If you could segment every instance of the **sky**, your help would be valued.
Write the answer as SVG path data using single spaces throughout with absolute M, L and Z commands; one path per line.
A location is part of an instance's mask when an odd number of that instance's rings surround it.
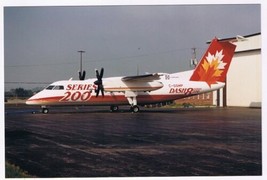
M 214 5 L 156 5 L 100 6 L 36 7 L 4 7 L 4 72 L 5 90 L 20 87 L 27 89 L 46 86 L 45 82 L 50 83 L 58 80 L 77 79 L 80 66 L 80 55 L 77 51 L 82 50 L 86 51 L 83 55 L 83 68 L 86 72 L 86 78 L 95 78 L 95 68 L 99 69 L 104 66 L 105 72 L 104 77 L 134 75 L 149 72 L 161 72 L 172 73 L 191 69 L 190 62 L 192 55 L 192 48 L 196 48 L 197 58 L 201 58 L 207 46 L 206 42 L 216 37 L 221 38 L 227 38 L 239 35 L 243 36 L 261 32 L 261 4 Z

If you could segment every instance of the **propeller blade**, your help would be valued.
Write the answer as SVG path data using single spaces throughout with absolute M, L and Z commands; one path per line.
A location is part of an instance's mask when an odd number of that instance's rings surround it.
M 96 68 L 95 70 L 96 74 L 96 77 L 99 81 L 100 77 L 99 72 Z
M 99 93 L 99 88 L 97 88 L 95 92 L 96 92 L 96 97 L 98 97 Z
M 99 71 L 96 69 L 95 68 L 96 76 L 97 80 L 93 83 L 96 85 L 97 85 L 97 87 L 95 91 L 96 93 L 96 97 L 98 97 L 100 90 L 102 95 L 104 98 L 104 88 L 102 80 L 102 78 L 104 74 L 104 68 L 101 68 L 100 73 L 99 75 Z
M 100 89 L 102 95 L 104 98 L 104 90 L 103 85 L 100 85 L 99 89 Z
M 85 78 L 86 72 L 85 71 L 81 72 L 79 70 L 79 80 L 84 80 Z
M 104 72 L 104 68 L 101 68 L 100 75 L 101 80 L 102 79 Z
M 82 76 L 80 70 L 79 73 L 79 80 L 82 80 Z

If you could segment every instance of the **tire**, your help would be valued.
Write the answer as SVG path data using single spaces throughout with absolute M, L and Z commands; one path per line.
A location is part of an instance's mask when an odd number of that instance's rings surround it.
M 43 114 L 47 114 L 49 112 L 48 108 L 43 108 L 42 111 Z
M 139 108 L 137 105 L 135 105 L 131 107 L 131 111 L 134 113 L 138 113 L 140 109 Z
M 111 112 L 117 112 L 119 109 L 119 107 L 117 106 L 111 106 L 110 109 Z

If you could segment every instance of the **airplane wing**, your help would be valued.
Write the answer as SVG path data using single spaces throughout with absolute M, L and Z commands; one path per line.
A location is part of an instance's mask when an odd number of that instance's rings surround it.
M 147 82 L 151 82 L 155 80 L 160 80 L 160 76 L 162 76 L 157 73 L 153 73 L 153 74 L 140 75 L 134 76 L 127 76 L 122 78 L 121 80 L 125 82 L 132 82 L 136 81 Z
M 154 91 L 163 87 L 163 84 L 159 81 L 160 79 L 161 74 L 157 73 L 153 73 L 155 74 L 151 74 L 132 76 L 128 76 L 122 77 L 121 76 L 120 81 L 116 80 L 105 81 L 105 88 L 104 86 L 105 91 L 110 92 L 126 92 L 124 93 L 128 96 L 129 93 L 135 93 L 135 96 L 137 96 L 136 92 Z

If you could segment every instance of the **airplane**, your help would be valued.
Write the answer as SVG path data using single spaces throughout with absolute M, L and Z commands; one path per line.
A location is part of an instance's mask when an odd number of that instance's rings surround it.
M 42 113 L 49 113 L 48 106 L 71 105 L 106 106 L 110 106 L 111 113 L 119 110 L 119 105 L 130 105 L 130 111 L 136 113 L 140 110 L 139 106 L 156 103 L 168 102 L 187 97 L 214 91 L 224 87 L 227 72 L 229 68 L 236 46 L 230 42 L 226 41 L 220 41 L 215 37 L 211 42 L 207 50 L 194 70 L 174 73 L 154 73 L 142 75 L 119 77 L 113 77 L 103 78 L 104 72 L 102 67 L 100 71 L 96 70 L 96 78 L 81 80 L 67 80 L 57 81 L 51 84 L 41 91 L 29 98 L 26 102 L 27 105 L 39 105 L 42 109 Z

